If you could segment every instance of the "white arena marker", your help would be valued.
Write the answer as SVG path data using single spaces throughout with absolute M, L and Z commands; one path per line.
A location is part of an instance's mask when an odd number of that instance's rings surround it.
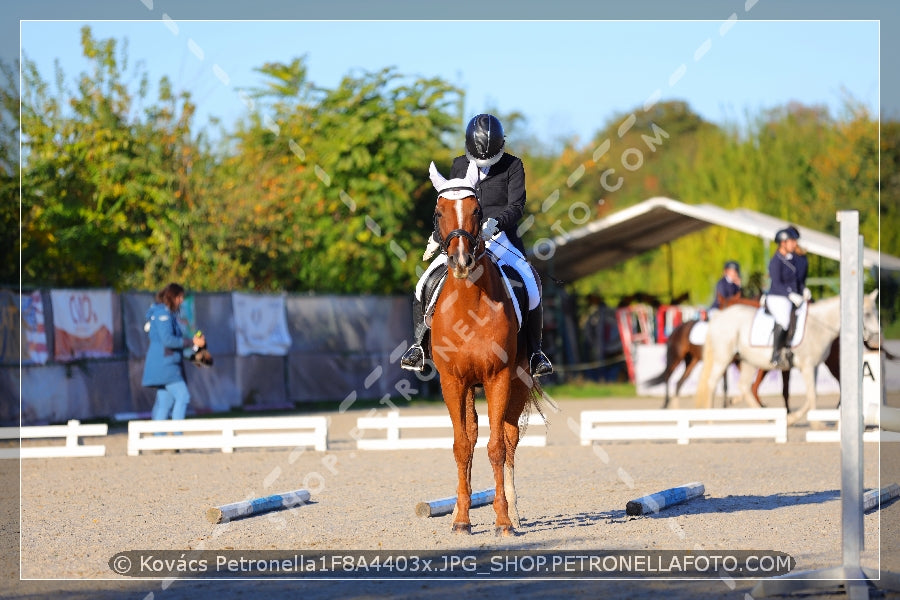
M 874 489 L 865 493 L 863 497 L 864 512 L 873 509 L 879 505 L 879 498 L 881 504 L 885 504 L 892 499 L 900 497 L 900 485 L 894 483 L 880 489 Z
M 209 508 L 206 513 L 207 520 L 212 523 L 217 524 L 257 514 L 287 508 L 292 508 L 305 504 L 310 498 L 310 494 L 306 489 L 297 490 L 260 498 Z
M 418 503 L 415 508 L 416 515 L 422 517 L 433 517 L 451 513 L 456 505 L 457 496 L 436 500 Z M 495 498 L 495 490 L 493 488 L 471 493 L 471 508 L 475 508 L 481 506 L 492 503 Z
M 703 484 L 699 482 L 694 482 L 685 485 L 665 490 L 630 501 L 626 504 L 626 514 L 632 516 L 658 512 L 664 508 L 678 504 L 695 497 L 702 496 L 705 492 L 705 488 Z

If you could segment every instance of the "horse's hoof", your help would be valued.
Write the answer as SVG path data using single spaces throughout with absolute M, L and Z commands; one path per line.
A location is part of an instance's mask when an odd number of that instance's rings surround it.
M 452 533 L 459 534 L 471 534 L 471 525 L 467 523 L 454 523 L 451 528 Z
M 497 526 L 495 529 L 495 537 L 511 537 L 516 535 L 515 529 L 511 526 Z

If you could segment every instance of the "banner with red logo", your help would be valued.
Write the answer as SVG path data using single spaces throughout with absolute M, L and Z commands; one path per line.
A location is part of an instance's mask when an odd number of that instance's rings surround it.
M 113 295 L 112 290 L 51 290 L 51 299 L 54 336 L 54 358 L 59 361 L 70 361 L 82 358 L 104 358 L 113 356 L 113 313 L 112 309 Z

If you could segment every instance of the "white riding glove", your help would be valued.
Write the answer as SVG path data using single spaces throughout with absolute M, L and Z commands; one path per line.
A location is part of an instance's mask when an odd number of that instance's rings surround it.
M 809 289 L 810 288 L 804 287 L 803 294 L 802 292 L 803 299 L 808 302 L 811 298 L 811 293 Z
M 793 303 L 795 307 L 799 307 L 803 301 L 803 297 L 799 294 L 791 291 L 788 295 L 789 300 Z
M 482 238 L 485 240 L 490 240 L 494 235 L 498 233 L 497 220 L 491 217 L 484 222 L 482 226 Z
M 440 244 L 435 240 L 433 236 L 429 236 L 427 245 L 424 253 L 422 257 L 423 261 L 427 261 L 431 259 L 440 248 Z

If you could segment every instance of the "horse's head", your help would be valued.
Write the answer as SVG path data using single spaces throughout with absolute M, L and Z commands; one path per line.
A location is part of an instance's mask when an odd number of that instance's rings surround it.
M 863 297 L 863 341 L 867 343 L 870 347 L 876 348 L 880 347 L 881 339 L 880 323 L 878 313 L 878 307 L 876 301 L 878 291 L 877 289 Z
M 445 179 L 437 170 L 432 161 L 429 172 L 431 180 L 438 193 L 438 197 L 434 215 L 435 231 L 443 253 L 447 255 L 448 265 L 455 278 L 464 279 L 468 277 L 485 250 L 484 241 L 481 236 L 482 210 L 474 188 L 478 180 L 477 165 L 471 160 L 465 178 Z

